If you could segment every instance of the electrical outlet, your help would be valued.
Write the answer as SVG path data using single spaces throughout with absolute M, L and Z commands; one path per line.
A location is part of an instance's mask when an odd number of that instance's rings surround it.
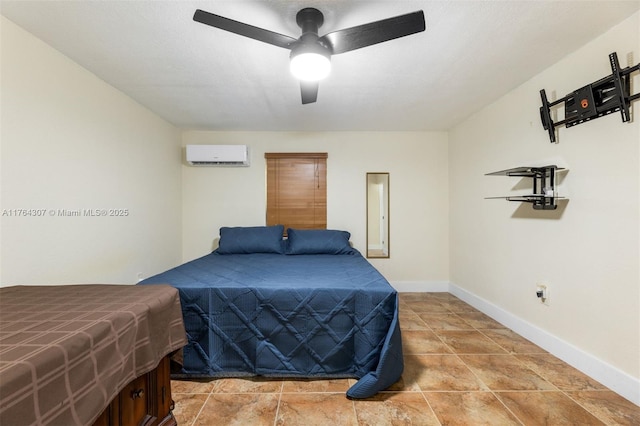
M 549 289 L 547 285 L 545 284 L 537 284 L 536 289 L 536 295 L 540 302 L 546 305 L 549 305 Z

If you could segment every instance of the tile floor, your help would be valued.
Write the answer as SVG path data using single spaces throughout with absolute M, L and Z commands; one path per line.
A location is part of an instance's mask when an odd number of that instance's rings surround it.
M 313 380 L 220 379 L 208 381 L 172 381 L 173 398 L 176 403 L 174 413 L 180 426 L 267 425 L 329 425 L 333 426 L 368 425 L 640 425 L 640 408 L 448 293 L 400 293 L 400 311 L 405 359 L 405 370 L 401 379 L 389 389 L 368 400 L 350 401 L 344 396 L 353 379 Z

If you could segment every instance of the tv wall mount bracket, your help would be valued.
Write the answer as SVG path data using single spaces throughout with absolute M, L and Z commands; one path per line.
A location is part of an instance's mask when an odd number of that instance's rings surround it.
M 551 143 L 556 142 L 555 128 L 564 124 L 567 128 L 619 111 L 623 122 L 631 121 L 629 108 L 631 103 L 640 98 L 640 92 L 630 96 L 631 74 L 640 70 L 640 64 L 620 70 L 617 53 L 613 52 L 609 56 L 612 74 L 577 90 L 566 96 L 550 103 L 543 88 L 540 92 L 542 103 L 540 110 L 540 115 L 543 127 L 548 131 Z M 553 122 L 550 109 L 564 102 L 564 120 Z

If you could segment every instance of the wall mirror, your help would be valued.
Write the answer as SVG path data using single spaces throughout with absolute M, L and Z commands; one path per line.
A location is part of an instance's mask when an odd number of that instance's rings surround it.
M 389 245 L 389 173 L 366 173 L 367 208 L 367 235 L 366 258 L 390 258 Z

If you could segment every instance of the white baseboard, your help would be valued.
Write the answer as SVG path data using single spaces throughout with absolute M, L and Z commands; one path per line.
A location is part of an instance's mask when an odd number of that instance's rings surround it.
M 599 359 L 550 333 L 530 323 L 478 296 L 452 283 L 449 283 L 449 292 L 524 337 L 575 368 L 586 374 L 635 404 L 640 406 L 640 380 Z
M 394 281 L 390 284 L 399 292 L 449 292 L 449 282 L 445 281 Z
M 637 405 L 640 406 L 640 379 L 634 377 L 584 351 L 548 332 L 528 322 L 482 298 L 450 282 L 432 281 L 399 281 L 390 283 L 398 292 L 449 292 L 547 351 L 577 369 L 601 383 L 605 386 Z

